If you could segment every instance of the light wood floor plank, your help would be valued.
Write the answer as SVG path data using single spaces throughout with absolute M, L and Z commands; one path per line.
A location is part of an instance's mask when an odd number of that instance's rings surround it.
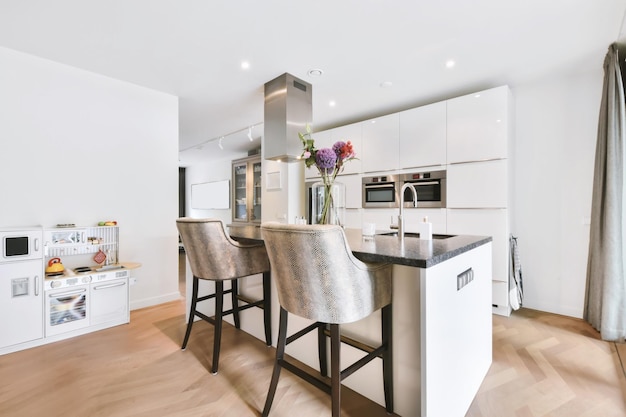
M 149 417 L 170 416 L 191 417 L 208 416 L 231 417 L 260 416 L 271 374 L 274 349 L 229 325 L 225 325 L 219 375 L 213 376 L 209 372 L 212 349 L 213 328 L 204 322 L 196 323 L 187 351 L 180 351 L 180 345 L 184 332 L 184 300 L 132 312 L 130 324 L 0 357 L 0 416 L 95 417 Z M 626 417 L 626 384 L 620 356 L 626 358 L 626 347 L 601 341 L 594 330 L 582 320 L 522 309 L 509 317 L 493 316 L 493 364 L 468 412 L 467 417 Z M 271 414 L 275 417 L 317 417 L 330 415 L 330 400 L 328 396 L 283 370 Z M 348 417 L 386 417 L 385 409 L 348 389 L 343 389 L 343 416 Z

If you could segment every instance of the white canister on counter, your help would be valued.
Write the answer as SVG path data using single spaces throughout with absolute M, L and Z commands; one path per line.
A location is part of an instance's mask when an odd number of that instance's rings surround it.
M 428 218 L 426 215 L 421 223 L 418 223 L 418 231 L 420 239 L 428 240 L 432 240 L 432 223 L 428 222 Z

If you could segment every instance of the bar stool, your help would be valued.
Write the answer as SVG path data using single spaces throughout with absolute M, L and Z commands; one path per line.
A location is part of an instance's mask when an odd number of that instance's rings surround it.
M 222 318 L 232 313 L 236 329 L 240 328 L 239 312 L 255 306 L 264 309 L 264 320 L 266 344 L 271 346 L 271 322 L 270 267 L 264 244 L 243 244 L 233 240 L 226 233 L 222 221 L 218 219 L 203 219 L 179 218 L 176 222 L 193 274 L 193 286 L 189 320 L 181 349 L 185 351 L 194 320 L 196 316 L 214 325 L 214 340 L 212 366 L 212 373 L 216 374 L 218 370 L 222 324 Z M 255 301 L 238 294 L 238 278 L 263 273 L 263 299 Z M 215 298 L 215 316 L 212 318 L 196 310 L 197 303 Z M 215 282 L 215 292 L 204 296 L 198 296 L 199 279 Z M 231 293 L 232 309 L 223 312 L 223 295 Z M 231 281 L 230 290 L 224 290 L 224 281 Z
M 386 411 L 393 413 L 392 340 L 392 299 L 391 265 L 385 264 L 364 263 L 354 257 L 347 243 L 343 229 L 339 226 L 329 225 L 288 225 L 271 222 L 262 224 L 262 232 L 274 277 L 280 303 L 279 333 L 276 356 L 270 387 L 262 415 L 268 416 L 276 390 L 281 369 L 284 368 L 331 395 L 332 399 L 332 417 L 340 416 L 340 399 L 341 381 L 376 357 L 382 358 Z M 285 346 L 313 330 L 317 330 L 320 373 L 324 378 L 327 374 L 326 336 L 330 334 L 331 356 L 330 384 L 301 368 L 285 357 Z M 375 348 L 340 335 L 340 325 L 360 320 L 368 316 L 378 309 L 382 309 L 382 344 Z M 342 370 L 340 366 L 340 349 L 342 341 L 367 353 L 364 357 Z M 288 312 L 316 322 L 287 338 L 287 322 Z

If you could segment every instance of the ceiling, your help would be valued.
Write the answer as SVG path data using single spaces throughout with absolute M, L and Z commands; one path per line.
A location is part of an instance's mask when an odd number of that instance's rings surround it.
M 180 161 L 184 167 L 199 159 L 223 158 L 246 149 L 260 146 L 263 116 L 263 84 L 286 72 L 313 84 L 313 130 L 320 130 L 504 84 L 515 86 L 560 70 L 587 70 L 601 66 L 608 46 L 622 37 L 622 27 L 626 6 L 625 0 L 437 0 L 319 0 L 308 2 L 289 0 L 111 0 L 103 1 L 73 0 L 0 0 L 0 45 L 20 51 L 178 96 L 180 113 Z M 322 69 L 321 77 L 308 75 L 310 69 Z M 248 139 L 248 127 L 253 126 L 253 142 Z M 456 62 L 452 68 L 445 67 L 449 59 Z M 242 69 L 241 62 L 248 61 L 249 69 Z

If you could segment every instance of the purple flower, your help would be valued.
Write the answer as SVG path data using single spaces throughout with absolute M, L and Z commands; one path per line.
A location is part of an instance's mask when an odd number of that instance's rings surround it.
M 337 154 L 332 149 L 328 148 L 321 148 L 316 153 L 316 164 L 319 169 L 334 169 L 337 159 Z
M 337 141 L 333 146 L 332 148 L 335 153 L 339 159 L 341 156 L 343 147 L 347 144 L 346 143 L 342 141 Z

